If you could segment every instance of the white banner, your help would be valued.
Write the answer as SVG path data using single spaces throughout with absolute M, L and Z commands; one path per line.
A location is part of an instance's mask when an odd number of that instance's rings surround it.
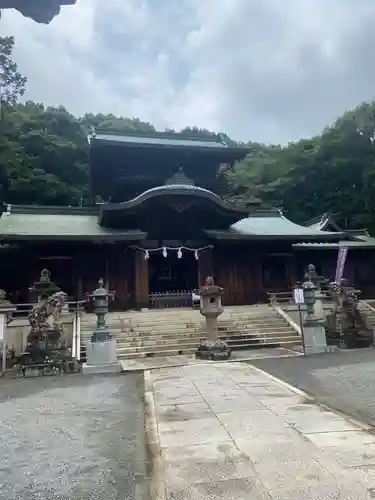
M 303 289 L 298 287 L 293 289 L 293 298 L 294 302 L 296 305 L 300 305 L 304 304 L 304 296 Z
M 4 314 L 0 314 L 0 341 L 3 341 L 5 338 L 6 319 L 6 315 Z

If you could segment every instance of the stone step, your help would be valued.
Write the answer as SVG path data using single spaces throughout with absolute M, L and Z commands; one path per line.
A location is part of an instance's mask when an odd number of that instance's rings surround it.
M 108 324 L 113 321 L 146 322 L 151 322 L 155 323 L 174 320 L 179 321 L 187 320 L 188 321 L 204 321 L 204 317 L 197 311 L 193 311 L 189 314 L 181 315 L 173 315 L 166 313 L 158 313 L 157 315 L 149 314 L 143 316 L 135 314 L 131 315 L 125 313 L 117 314 L 110 313 L 106 316 Z M 225 312 L 221 315 L 219 320 L 245 319 L 261 318 L 268 317 L 277 316 L 273 310 L 269 310 L 255 314 L 250 314 L 246 312 L 241 313 L 229 314 Z M 81 317 L 83 322 L 88 322 L 94 324 L 96 321 L 96 315 L 92 314 L 85 314 Z
M 168 322 L 160 324 L 153 323 L 147 324 L 114 323 L 106 322 L 108 330 L 133 331 L 137 331 L 141 330 L 145 331 L 160 330 L 179 330 L 204 329 L 206 326 L 205 322 L 188 323 L 181 321 L 174 322 Z M 277 326 L 287 324 L 282 318 L 262 318 L 262 320 L 256 321 L 218 321 L 218 328 L 231 328 L 235 327 L 240 328 L 269 326 Z M 81 330 L 93 331 L 95 329 L 96 323 L 91 325 L 86 323 L 81 323 Z
M 173 335 L 165 335 L 159 334 L 152 336 L 124 338 L 126 337 L 116 337 L 117 343 L 127 343 L 140 342 L 144 343 L 149 342 L 155 342 L 159 341 L 164 342 L 169 342 L 174 340 L 197 339 L 206 338 L 206 332 L 199 333 L 187 335 L 185 334 Z M 253 338 L 272 336 L 288 335 L 295 336 L 295 333 L 289 329 L 281 329 L 267 332 L 247 332 L 234 332 L 227 334 L 220 333 L 218 338 L 225 339 L 244 338 L 248 337 Z
M 138 343 L 141 345 L 153 344 L 158 343 L 178 342 L 186 340 L 198 340 L 206 338 L 205 332 L 200 334 L 190 335 L 175 335 L 167 336 L 159 335 L 143 337 L 134 337 L 128 338 L 120 337 L 116 337 L 116 344 L 123 344 L 134 345 Z M 262 338 L 276 336 L 295 336 L 295 332 L 285 329 L 283 330 L 268 332 L 245 332 L 241 333 L 237 332 L 227 335 L 219 335 L 219 338 L 227 340 L 246 338 Z M 90 340 L 91 336 L 81 336 L 81 342 L 86 344 Z
M 207 337 L 202 336 L 201 337 L 173 339 L 139 341 L 135 340 L 131 342 L 125 342 L 121 340 L 117 340 L 117 349 L 128 348 L 158 348 L 159 346 L 178 345 L 198 344 Z M 245 343 L 254 341 L 255 342 L 261 342 L 265 340 L 277 338 L 281 338 L 285 339 L 290 338 L 294 339 L 299 338 L 295 335 L 293 336 L 288 333 L 285 334 L 281 333 L 272 333 L 274 334 L 252 336 L 254 335 L 247 335 L 231 338 L 230 337 L 226 338 L 220 337 L 221 340 L 225 340 L 230 344 L 234 343 L 239 345 Z
M 176 342 L 178 341 L 169 342 L 162 344 L 157 344 L 134 346 L 128 344 L 120 343 L 117 344 L 117 352 L 150 352 L 169 349 L 170 348 L 176 348 L 180 346 L 180 349 L 192 347 L 197 347 L 202 339 L 185 339 L 184 341 Z M 238 339 L 228 340 L 228 344 L 231 346 L 236 346 L 253 345 L 267 343 L 275 343 L 279 341 L 283 341 L 292 340 L 300 342 L 300 338 L 296 336 L 292 337 L 288 335 L 273 335 L 275 336 L 259 337 L 250 337 Z
M 145 331 L 141 330 L 135 331 L 124 331 L 109 328 L 110 333 L 117 338 L 131 339 L 140 337 L 144 338 L 148 337 L 153 338 L 160 335 L 165 337 L 184 336 L 204 335 L 207 330 L 203 328 L 187 329 L 178 328 L 171 330 L 157 329 Z M 293 332 L 290 326 L 285 323 L 275 326 L 266 325 L 254 327 L 253 326 L 249 327 L 219 328 L 219 335 L 232 335 L 248 333 L 256 334 L 263 333 L 269 333 L 281 331 L 288 331 Z M 82 330 L 80 335 L 87 338 L 92 336 L 92 330 Z
M 178 316 L 185 317 L 191 315 L 200 315 L 199 309 L 187 308 L 167 308 L 163 309 L 152 309 L 141 311 L 136 311 L 132 310 L 124 311 L 109 312 L 107 317 L 114 317 L 118 318 L 127 317 L 135 317 L 146 318 L 162 316 Z M 224 306 L 223 315 L 238 315 L 242 314 L 255 315 L 253 314 L 262 315 L 266 311 L 274 311 L 271 307 L 265 304 L 258 306 Z M 83 316 L 96 318 L 94 313 L 85 313 Z
M 179 331 L 173 333 L 169 332 L 163 333 L 158 332 L 150 333 L 148 332 L 143 334 L 139 332 L 129 334 L 112 332 L 117 341 L 128 342 L 135 340 L 145 341 L 149 340 L 166 339 L 164 340 L 179 338 L 198 338 L 206 336 L 206 331 L 202 330 L 193 332 Z M 284 326 L 282 328 L 266 329 L 261 329 L 253 330 L 249 329 L 243 330 L 219 331 L 219 337 L 225 337 L 229 338 L 239 336 L 239 337 L 249 335 L 254 336 L 278 334 L 284 333 L 285 334 L 295 335 L 295 333 L 290 327 Z M 91 332 L 81 332 L 81 339 L 88 340 L 91 338 Z
M 197 346 L 182 349 L 178 347 L 165 350 L 154 350 L 151 354 L 146 352 L 142 353 L 138 352 L 118 352 L 118 360 L 132 359 L 136 359 L 150 357 L 165 357 L 169 356 L 190 355 L 194 355 L 197 349 Z M 232 349 L 242 350 L 249 349 L 258 349 L 262 347 L 281 347 L 290 348 L 301 344 L 300 340 L 275 340 L 275 339 L 271 342 L 265 342 L 261 344 L 252 344 L 237 346 L 231 346 Z
M 198 309 L 187 309 L 178 311 L 174 311 L 171 309 L 161 309 L 157 311 L 149 311 L 144 313 L 138 312 L 111 312 L 107 313 L 107 318 L 112 318 L 117 320 L 122 319 L 132 319 L 137 318 L 141 320 L 148 319 L 156 320 L 164 317 L 173 318 L 189 318 L 202 317 L 202 315 Z M 257 316 L 261 316 L 265 314 L 274 312 L 272 308 L 269 307 L 261 310 L 244 309 L 236 311 L 232 311 L 224 310 L 221 316 L 227 317 L 250 316 L 248 317 Z M 93 313 L 84 313 L 82 317 L 95 320 L 97 316 Z
M 173 329 L 178 327 L 187 329 L 192 328 L 205 328 L 205 322 L 203 321 L 189 323 L 181 321 L 174 322 L 154 323 L 133 323 L 135 324 L 116 322 L 106 322 L 107 328 L 111 329 L 128 330 L 136 330 L 143 329 L 141 330 L 164 329 Z M 218 321 L 218 327 L 221 328 L 236 326 L 243 327 L 247 326 L 274 325 L 278 325 L 286 322 L 281 318 L 263 318 L 255 321 L 249 320 Z M 81 323 L 81 330 L 94 330 L 96 323 L 91 324 L 87 323 Z
M 106 320 L 108 330 L 115 336 L 117 343 L 117 351 L 119 359 L 126 359 L 150 356 L 164 356 L 184 354 L 194 354 L 200 342 L 206 338 L 205 318 L 196 310 L 190 309 L 170 310 L 172 309 L 137 312 L 108 313 Z M 230 346 L 235 349 L 259 348 L 263 346 L 292 345 L 301 345 L 301 340 L 287 323 L 271 309 L 267 306 L 257 307 L 239 307 L 227 308 L 218 320 L 219 338 L 227 341 Z M 85 360 L 86 342 L 90 340 L 93 331 L 96 325 L 96 316 L 92 314 L 86 314 L 82 317 L 81 330 L 81 358 Z
M 116 342 L 118 347 L 131 347 L 150 346 L 165 345 L 173 343 L 179 344 L 193 342 L 198 343 L 206 337 L 206 333 L 199 333 L 201 334 L 196 334 L 165 335 L 157 334 L 153 336 L 141 337 L 132 337 L 128 338 L 124 337 L 116 337 Z M 236 332 L 230 335 L 219 335 L 219 339 L 231 342 L 241 342 L 249 340 L 259 340 L 278 337 L 290 337 L 294 339 L 297 337 L 295 333 L 290 329 L 286 328 L 282 330 L 266 332 L 242 332 L 244 333 Z M 85 348 L 86 344 L 90 339 L 91 335 L 81 336 L 81 347 Z

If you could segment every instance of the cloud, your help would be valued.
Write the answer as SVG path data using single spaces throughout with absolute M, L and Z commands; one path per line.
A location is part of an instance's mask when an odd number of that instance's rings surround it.
M 53 105 L 62 104 L 77 115 L 87 111 L 119 114 L 136 117 L 154 123 L 157 128 L 181 128 L 188 125 L 226 132 L 235 139 L 269 142 L 285 142 L 318 133 L 346 109 L 355 106 L 364 100 L 375 99 L 375 66 L 371 63 L 374 44 L 375 3 L 371 0 L 329 0 L 212 0 L 79 0 L 75 7 L 64 7 L 60 15 L 48 26 L 36 24 L 15 12 L 6 11 L 1 22 L 2 34 L 15 34 L 16 41 L 15 57 L 23 73 L 29 77 L 27 98 Z

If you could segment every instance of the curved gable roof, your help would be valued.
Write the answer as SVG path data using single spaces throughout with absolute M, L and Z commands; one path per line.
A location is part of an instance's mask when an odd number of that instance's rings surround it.
M 226 202 L 219 196 L 207 189 L 190 184 L 167 184 L 149 189 L 132 199 L 121 203 L 112 203 L 101 206 L 101 214 L 108 211 L 119 211 L 126 210 L 140 206 L 145 202 L 153 198 L 161 197 L 166 195 L 181 196 L 192 196 L 212 201 L 214 203 L 219 207 L 225 210 L 236 212 L 243 215 L 247 212 L 247 210 L 241 209 Z
M 228 238 L 234 239 L 239 238 L 264 238 L 297 239 L 339 240 L 344 233 L 324 231 L 316 227 L 307 227 L 296 224 L 285 217 L 280 210 L 272 209 L 273 210 L 258 211 L 245 218 L 244 218 L 233 224 L 227 234 Z M 224 232 L 219 236 L 225 238 Z M 208 232 L 213 235 L 214 232 Z

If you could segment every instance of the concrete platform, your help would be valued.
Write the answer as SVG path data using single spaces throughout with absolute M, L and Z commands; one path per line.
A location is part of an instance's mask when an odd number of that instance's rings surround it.
M 121 363 L 118 362 L 109 364 L 92 365 L 85 363 L 82 366 L 82 372 L 84 375 L 103 374 L 119 373 L 122 371 L 122 367 Z
M 374 498 L 375 486 L 375 436 L 356 423 L 314 404 L 303 395 L 248 364 L 223 362 L 153 370 L 148 377 L 149 390 L 153 395 L 153 405 L 158 433 L 157 446 L 163 473 L 159 475 L 159 498 L 180 500 L 207 499 L 265 500 L 364 499 Z
M 152 357 L 137 359 L 119 360 L 120 363 L 124 372 L 149 370 L 152 369 L 191 365 L 200 365 L 209 363 L 216 363 L 211 361 L 198 359 L 193 355 L 182 355 L 178 356 L 168 356 Z M 247 350 L 233 351 L 229 362 L 250 361 L 260 359 L 269 359 L 282 357 L 301 356 L 304 354 L 283 348 L 263 348 L 261 349 L 251 349 Z

